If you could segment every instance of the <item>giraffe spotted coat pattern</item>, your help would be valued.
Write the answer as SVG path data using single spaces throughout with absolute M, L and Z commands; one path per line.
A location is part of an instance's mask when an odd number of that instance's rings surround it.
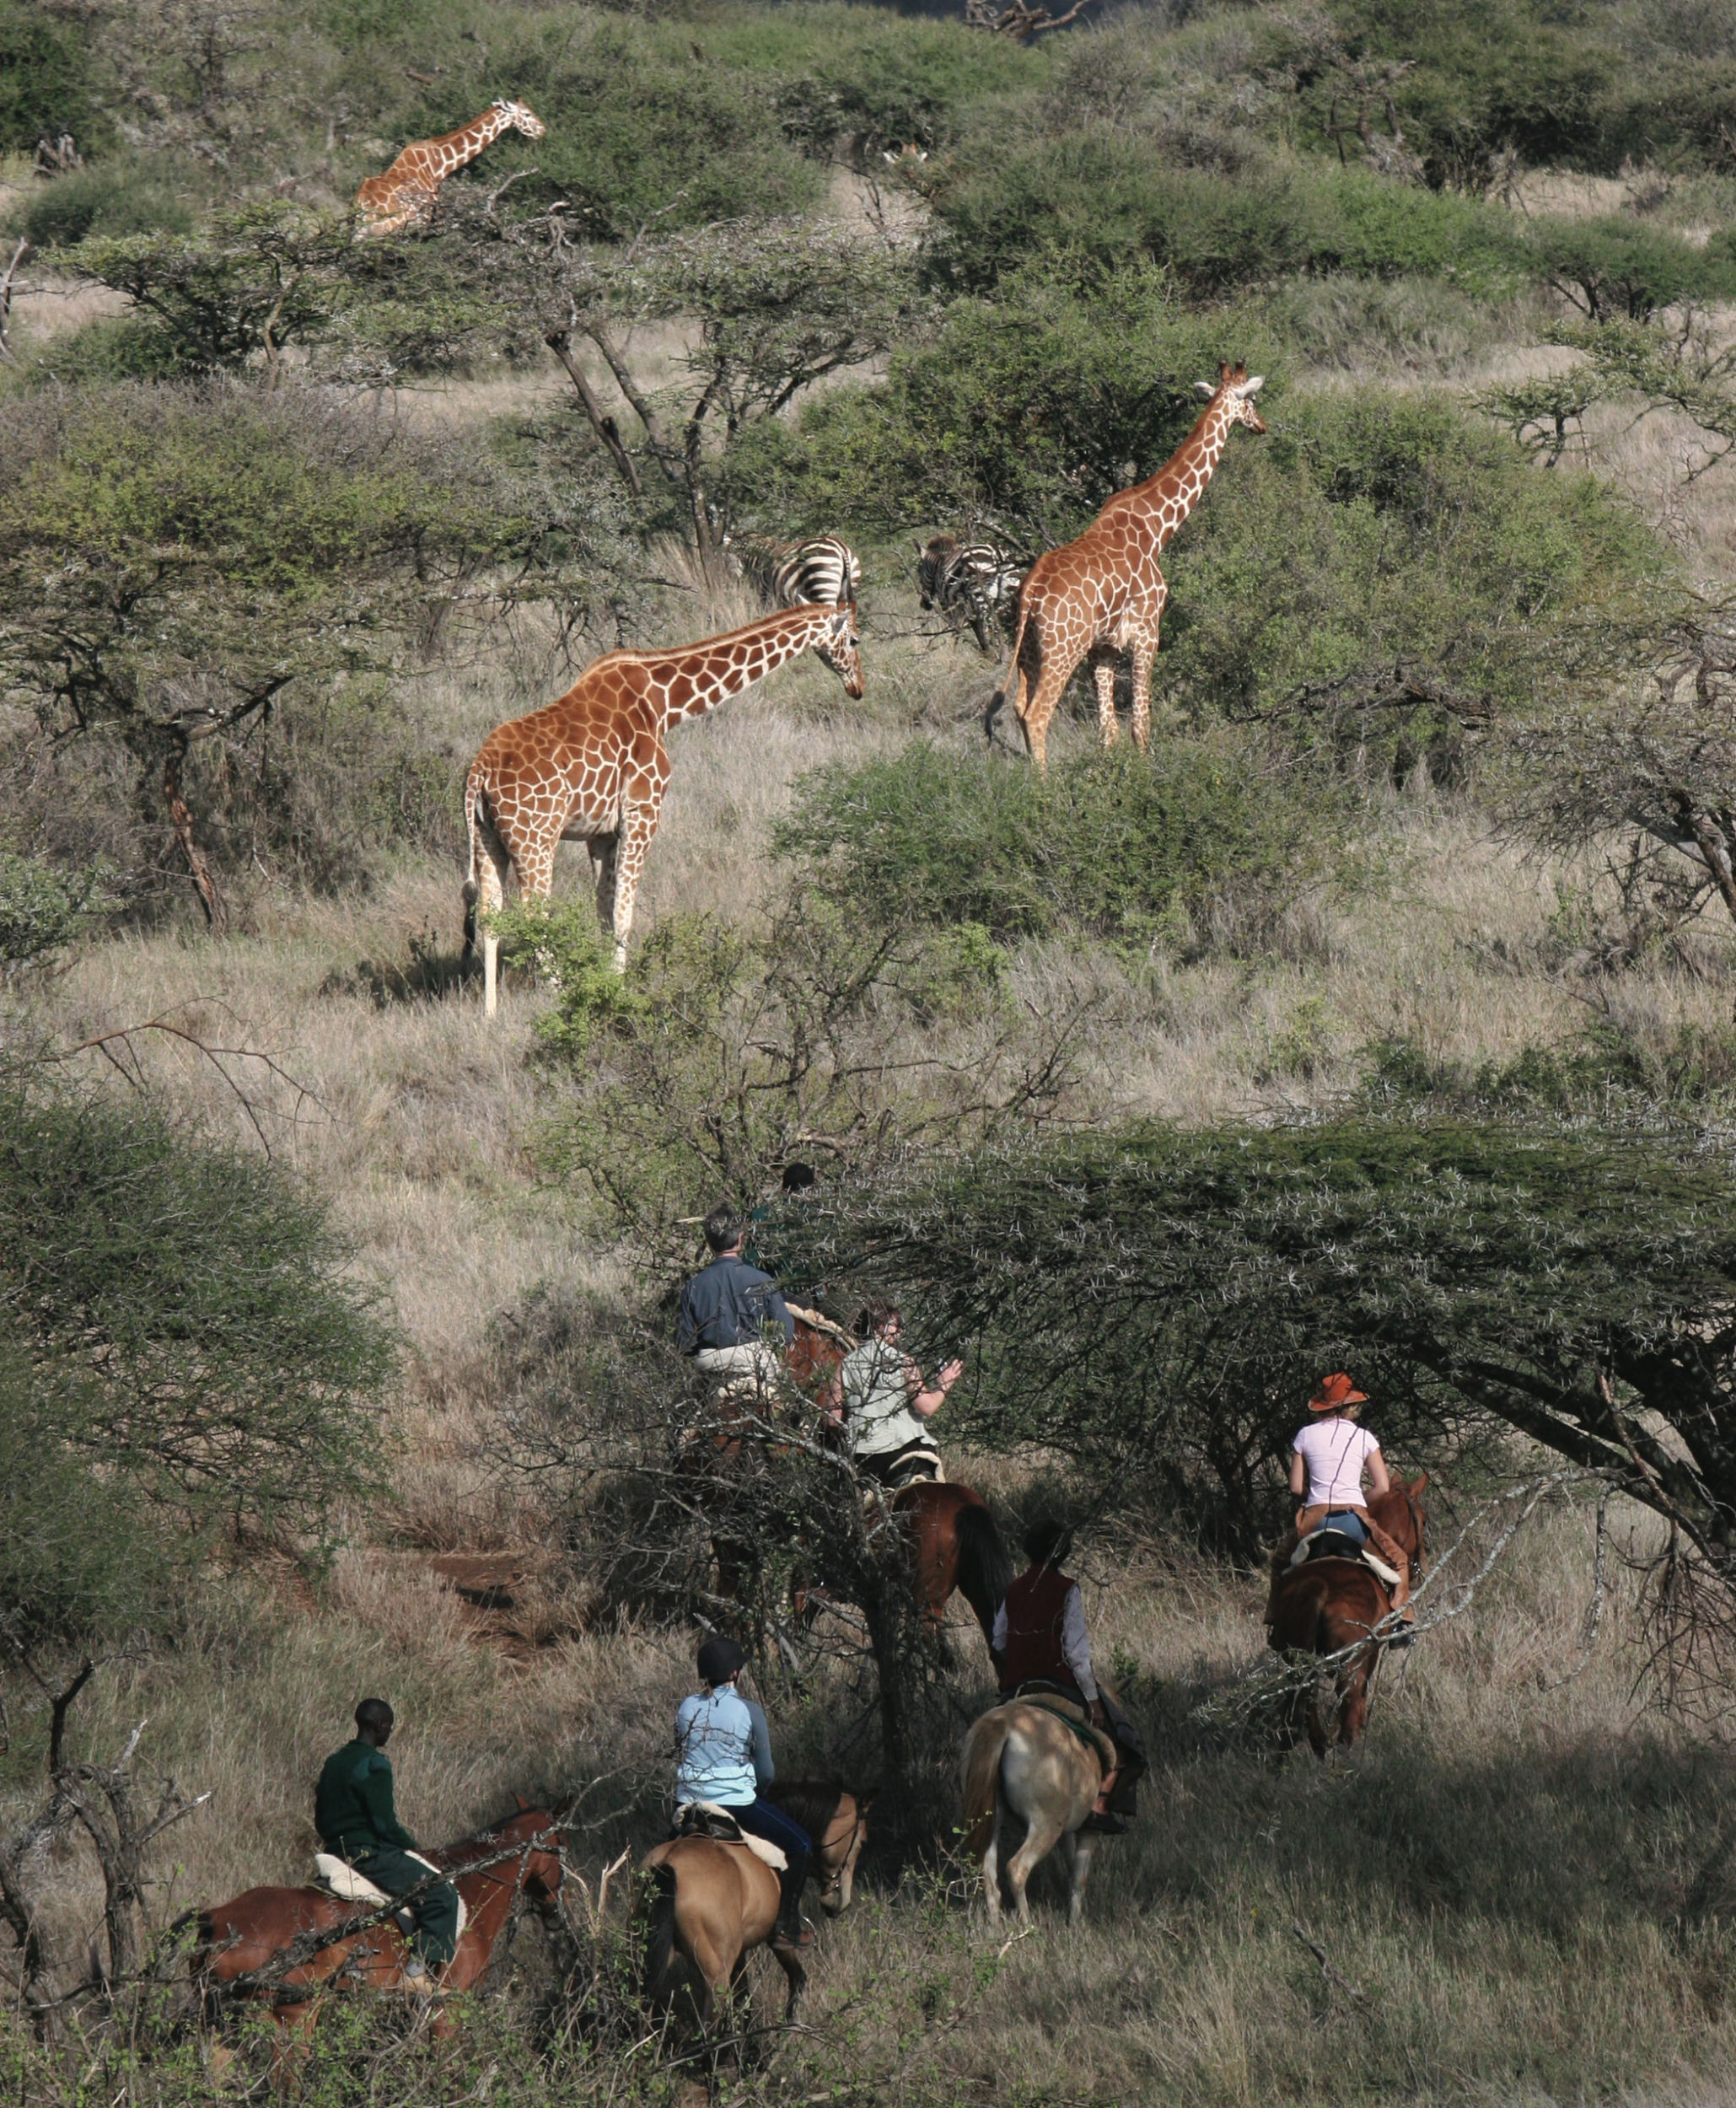
M 668 651 L 612 651 L 593 663 L 564 696 L 540 710 L 499 726 L 486 739 L 468 771 L 464 799 L 470 855 L 466 885 L 465 957 L 474 951 L 476 912 L 499 909 L 509 872 L 528 899 L 551 896 L 556 844 L 562 839 L 584 841 L 591 858 L 600 919 L 614 937 L 614 967 L 624 971 L 636 895 L 672 768 L 664 736 L 669 727 L 704 713 L 809 648 L 839 675 L 852 700 L 863 695 L 854 605 L 806 605 L 766 616 L 722 635 Z M 496 1009 L 497 939 L 484 931 L 486 1010 Z
M 546 126 L 525 104 L 498 98 L 487 111 L 452 133 L 407 145 L 384 174 L 365 180 L 356 195 L 363 235 L 387 234 L 432 219 L 443 179 L 476 159 L 492 142 L 509 129 L 532 138 L 543 137 Z
M 1096 689 L 1099 734 L 1105 747 L 1117 739 L 1114 701 L 1115 660 L 1131 650 L 1132 666 L 1131 737 L 1142 750 L 1149 733 L 1150 679 L 1168 589 L 1157 559 L 1205 490 L 1234 424 L 1266 432 L 1252 401 L 1264 379 L 1225 364 L 1217 385 L 1197 384 L 1208 400 L 1194 427 L 1168 463 L 1152 477 L 1116 494 L 1078 539 L 1039 556 L 1021 587 L 1010 676 L 989 706 L 985 723 L 991 737 L 997 713 L 1010 697 L 1033 762 L 1044 768 L 1047 728 L 1068 680 L 1082 659 L 1088 658 Z

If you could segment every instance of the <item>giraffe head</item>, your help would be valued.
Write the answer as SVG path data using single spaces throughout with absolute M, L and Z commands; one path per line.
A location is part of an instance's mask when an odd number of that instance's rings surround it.
M 509 99 L 497 98 L 492 107 L 505 121 L 508 126 L 533 139 L 544 137 L 546 126 L 526 105 Z
M 819 657 L 841 677 L 847 696 L 860 700 L 864 691 L 864 681 L 859 657 L 855 607 L 851 602 L 832 612 L 812 648 Z
M 1219 381 L 1215 384 L 1205 380 L 1196 383 L 1196 394 L 1209 401 L 1222 399 L 1227 404 L 1229 423 L 1241 423 L 1257 433 L 1266 433 L 1266 428 L 1253 406 L 1252 399 L 1264 385 L 1264 375 L 1247 376 L 1245 366 L 1239 364 L 1233 369 L 1226 362 L 1221 365 Z

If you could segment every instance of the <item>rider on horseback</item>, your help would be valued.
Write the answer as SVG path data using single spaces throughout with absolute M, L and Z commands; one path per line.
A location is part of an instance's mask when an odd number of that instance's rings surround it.
M 719 1203 L 705 1218 L 704 1231 L 713 1260 L 687 1283 L 680 1298 L 675 1336 L 678 1350 L 694 1358 L 700 1370 L 725 1389 L 752 1389 L 764 1395 L 775 1389 L 781 1372 L 780 1352 L 766 1337 L 774 1327 L 781 1330 L 785 1347 L 794 1336 L 793 1323 L 777 1285 L 768 1275 L 741 1259 L 744 1223 L 727 1203 Z
M 964 1368 L 956 1358 L 943 1365 L 930 1385 L 924 1385 L 917 1363 L 898 1347 L 903 1326 L 900 1312 L 889 1304 L 875 1299 L 858 1315 L 853 1327 L 861 1343 L 843 1358 L 827 1401 L 833 1422 L 844 1425 L 857 1468 L 889 1490 L 919 1476 L 938 1477 L 938 1459 L 922 1424 L 937 1412 Z
M 1084 1827 L 1121 1835 L 1136 1813 L 1137 1778 L 1147 1767 L 1142 1743 L 1135 1727 L 1099 1686 L 1094 1674 L 1080 1589 L 1060 1568 L 1072 1549 L 1072 1531 L 1056 1519 L 1045 1519 L 1033 1525 L 1022 1541 L 1031 1567 L 1011 1583 L 994 1621 L 990 1648 L 999 1675 L 1002 1699 L 1052 1693 L 1075 1702 L 1114 1743 L 1120 1762 L 1104 1777 L 1097 1804 Z
M 1369 1513 L 1362 1494 L 1364 1474 L 1375 1498 L 1389 1491 L 1389 1476 L 1377 1438 L 1356 1424 L 1356 1407 L 1368 1399 L 1341 1371 L 1327 1376 L 1308 1403 L 1313 1420 L 1298 1432 L 1293 1442 L 1288 1482 L 1292 1494 L 1307 1498 L 1272 1558 L 1271 1589 L 1263 1620 L 1270 1627 L 1276 1620 L 1278 1589 L 1302 1541 L 1322 1526 L 1357 1545 L 1371 1544 L 1395 1578 L 1390 1603 L 1410 1625 L 1411 1573 L 1408 1556 Z
M 788 1863 L 780 1876 L 781 1905 L 771 1945 L 788 1949 L 812 1945 L 814 1936 L 801 1918 L 799 1907 L 812 1849 L 809 1836 L 777 1805 L 759 1797 L 758 1788 L 771 1784 L 775 1776 L 766 1716 L 760 1705 L 739 1695 L 735 1684 L 746 1658 L 739 1644 L 723 1635 L 712 1635 L 698 1649 L 697 1667 L 704 1688 L 681 1702 L 675 1724 L 677 1813 L 695 1802 L 723 1808 L 740 1828 L 782 1848 Z
M 418 1854 L 415 1840 L 395 1817 L 392 1767 L 384 1751 L 395 1723 L 392 1709 L 382 1698 L 366 1698 L 356 1708 L 356 1738 L 326 1760 L 315 1793 L 314 1824 L 325 1851 L 347 1862 L 363 1878 L 391 1897 L 411 1896 L 406 1909 L 414 1921 L 413 1954 L 401 1972 L 410 1981 L 426 1979 L 427 1964 L 438 1971 L 451 1961 L 455 1952 L 460 1904 L 456 1890 L 443 1879 L 424 1886 L 435 1869 Z

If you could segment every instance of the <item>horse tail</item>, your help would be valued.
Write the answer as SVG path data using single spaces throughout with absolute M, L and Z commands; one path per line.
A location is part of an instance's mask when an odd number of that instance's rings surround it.
M 970 1732 L 965 1756 L 964 1809 L 965 1826 L 965 1851 L 980 1860 L 986 1851 L 992 1835 L 1001 1762 L 1012 1724 L 1003 1707 L 981 1718 Z
M 676 1920 L 676 1878 L 674 1868 L 664 1863 L 649 1870 L 653 1890 L 648 1914 L 644 1965 L 645 1996 L 654 2003 L 663 1992 L 672 1962 Z
M 954 1529 L 957 1551 L 957 1585 L 975 1612 L 986 1640 L 992 1637 L 995 1618 L 1014 1574 L 1013 1562 L 986 1506 L 976 1502 L 960 1508 L 954 1518 Z

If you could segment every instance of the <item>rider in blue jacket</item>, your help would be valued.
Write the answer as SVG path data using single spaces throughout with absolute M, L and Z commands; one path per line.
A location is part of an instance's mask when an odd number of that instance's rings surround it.
M 696 1664 L 704 1688 L 681 1702 L 675 1726 L 677 1809 L 696 1800 L 727 1809 L 742 1829 L 782 1847 L 789 1863 L 780 1878 L 781 1906 L 773 1946 L 796 1947 L 812 1945 L 814 1934 L 801 1921 L 799 1904 L 809 1868 L 810 1837 L 782 1810 L 758 1793 L 776 1777 L 766 1718 L 761 1706 L 739 1694 L 735 1683 L 746 1659 L 742 1648 L 723 1635 L 712 1635 L 700 1648 Z

